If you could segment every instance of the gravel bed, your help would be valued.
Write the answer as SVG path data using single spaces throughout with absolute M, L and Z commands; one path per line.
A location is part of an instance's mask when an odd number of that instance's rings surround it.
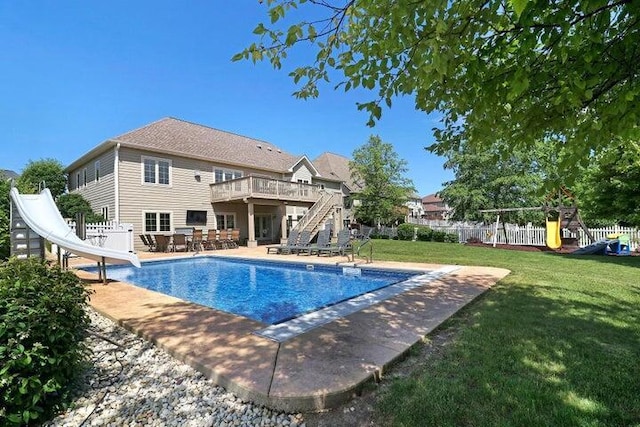
M 110 320 L 90 310 L 91 324 L 91 333 L 87 339 L 88 346 L 91 351 L 90 365 L 78 382 L 75 398 L 70 409 L 44 425 L 49 426 L 187 426 L 195 427 L 224 426 L 277 426 L 304 427 L 305 423 L 301 414 L 290 414 L 279 412 L 241 400 L 226 390 L 216 385 L 191 367 L 178 361 L 162 350 L 127 331 Z

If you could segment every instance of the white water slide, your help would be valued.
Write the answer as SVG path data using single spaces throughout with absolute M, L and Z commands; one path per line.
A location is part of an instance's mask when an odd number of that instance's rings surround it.
M 137 267 L 141 266 L 137 255 L 133 253 L 106 248 L 92 245 L 80 239 L 67 224 L 61 215 L 53 199 L 49 190 L 45 188 L 40 194 L 20 194 L 16 188 L 12 188 L 10 193 L 14 204 L 24 221 L 35 233 L 66 250 L 81 257 L 104 263 L 117 264 L 130 263 Z

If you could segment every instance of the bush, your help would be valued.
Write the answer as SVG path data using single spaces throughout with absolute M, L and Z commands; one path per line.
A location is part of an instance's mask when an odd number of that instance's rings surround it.
M 448 243 L 459 243 L 459 237 L 457 233 L 446 233 L 445 235 L 445 239 L 444 241 Z
M 390 238 L 390 236 L 386 234 L 384 234 L 372 233 L 370 236 L 371 239 L 376 239 L 389 240 Z
M 402 223 L 404 224 L 400 224 L 397 228 L 397 236 L 398 240 L 413 240 L 414 232 L 414 228 L 417 227 L 416 225 L 407 223 Z
M 0 425 L 38 424 L 50 417 L 65 404 L 68 398 L 71 382 L 80 370 L 86 351 L 83 341 L 89 321 L 85 310 L 89 293 L 73 273 L 64 271 L 57 267 L 49 267 L 44 261 L 37 259 L 19 260 L 12 258 L 7 262 L 0 265 L 0 398 L 4 405 L 0 412 Z
M 418 228 L 417 235 L 417 239 L 420 241 L 431 241 L 432 239 L 433 234 L 433 230 L 428 227 L 423 226 Z

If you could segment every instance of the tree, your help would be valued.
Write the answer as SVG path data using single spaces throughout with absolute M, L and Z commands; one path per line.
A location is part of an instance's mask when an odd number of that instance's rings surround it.
M 0 261 L 8 258 L 10 254 L 10 236 L 9 232 L 10 224 L 10 182 L 1 171 L 0 174 Z
M 65 218 L 69 218 L 74 219 L 79 212 L 85 215 L 85 221 L 88 223 L 100 222 L 104 221 L 104 218 L 93 211 L 89 203 L 81 194 L 75 193 L 66 193 L 58 197 L 56 203 L 61 214 Z
M 409 198 L 410 194 L 415 191 L 411 180 L 403 176 L 407 173 L 406 161 L 399 158 L 392 145 L 388 143 L 384 143 L 379 136 L 371 136 L 366 144 L 356 149 L 353 153 L 353 160 L 349 162 L 352 180 L 363 185 L 363 189 L 357 195 L 360 205 L 356 206 L 355 215 L 361 221 L 370 224 L 387 224 L 394 221 L 402 216 L 400 209 Z
M 500 154 L 508 157 L 512 147 L 528 149 L 540 141 L 568 150 L 560 166 L 566 174 L 577 173 L 580 164 L 587 165 L 592 152 L 597 153 L 614 142 L 640 140 L 640 88 L 637 63 L 640 59 L 640 2 L 629 0 L 571 0 L 552 2 L 520 0 L 396 1 L 386 0 L 359 2 L 353 1 L 266 0 L 271 24 L 259 23 L 253 32 L 260 38 L 232 59 L 269 60 L 276 69 L 295 45 L 308 43 L 316 54 L 313 63 L 295 68 L 290 74 L 299 88 L 294 94 L 302 99 L 319 95 L 318 83 L 342 75 L 337 85 L 346 91 L 362 88 L 378 92 L 357 107 L 370 113 L 370 126 L 381 117 L 383 104 L 391 108 L 394 96 L 413 95 L 417 110 L 442 113 L 442 126 L 435 130 L 436 143 L 428 148 L 439 155 L 467 143 L 486 148 L 498 141 L 509 141 L 500 147 Z
M 539 144 L 534 151 L 514 151 L 507 159 L 498 155 L 499 147 L 492 150 L 478 150 L 474 145 L 464 145 L 458 150 L 453 150 L 448 153 L 445 168 L 453 170 L 455 179 L 446 183 L 439 195 L 453 211 L 452 218 L 458 220 L 487 221 L 495 220 L 496 214 L 479 213 L 484 209 L 519 208 L 542 206 L 544 202 L 544 182 L 554 180 L 546 165 L 553 162 L 539 159 L 549 159 L 545 144 Z M 506 214 L 509 222 L 519 223 L 543 221 L 544 216 L 543 211 L 517 211 Z
M 610 148 L 596 157 L 593 164 L 585 173 L 585 177 L 578 189 L 578 193 L 582 215 L 587 223 L 591 225 L 618 224 L 625 226 L 640 226 L 640 144 L 634 143 Z
M 65 192 L 66 186 L 66 177 L 63 166 L 58 160 L 52 159 L 42 159 L 37 161 L 30 161 L 24 169 L 17 181 L 18 186 L 22 192 L 33 193 L 37 192 L 40 184 L 44 182 L 46 186 L 50 191 L 54 199 Z

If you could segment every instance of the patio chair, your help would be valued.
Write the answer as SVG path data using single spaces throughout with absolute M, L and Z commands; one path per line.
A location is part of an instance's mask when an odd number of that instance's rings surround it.
M 233 247 L 231 243 L 231 234 L 230 230 L 226 229 L 221 229 L 223 230 L 219 230 L 219 241 L 222 249 L 228 249 Z
M 152 234 L 148 233 L 146 234 L 145 234 L 147 241 L 152 247 L 154 251 L 157 251 L 157 245 L 155 240 Z
M 336 255 L 345 255 L 347 249 L 351 248 L 350 234 L 349 230 L 345 228 L 341 230 L 338 234 L 337 238 L 337 242 L 335 245 L 331 245 L 325 248 L 318 249 L 318 256 L 323 254 L 327 254 L 331 256 Z
M 150 242 L 146 235 L 140 234 L 139 236 L 145 246 L 147 246 L 149 252 L 151 252 L 155 250 L 154 245 L 151 240 L 151 242 Z
M 237 248 L 239 247 L 240 235 L 240 229 L 236 228 L 232 228 L 230 233 L 228 233 L 229 243 L 232 248 Z
M 289 232 L 289 236 L 287 238 L 287 243 L 276 246 L 271 246 L 267 247 L 267 254 L 273 253 L 278 254 L 280 253 L 283 248 L 290 247 L 296 244 L 299 235 L 299 231 L 294 229 Z
M 202 251 L 203 249 L 203 231 L 200 229 L 194 229 L 192 236 L 191 246 L 194 251 Z
M 205 249 L 210 250 L 222 249 L 223 248 L 222 244 L 219 239 L 219 231 L 215 229 L 209 229 L 207 233 L 207 238 L 203 241 L 203 245 Z
M 305 247 L 301 247 L 297 252 L 297 255 L 306 254 L 311 255 L 315 252 L 316 254 L 320 249 L 324 249 L 330 246 L 331 240 L 331 229 L 327 228 L 318 232 L 318 235 L 316 243 Z
M 164 235 L 158 234 L 159 235 L 155 235 L 155 242 L 156 250 L 159 252 L 167 252 L 169 248 L 170 244 L 170 239 L 169 237 Z
M 173 234 L 172 251 L 175 252 L 179 250 L 184 251 L 188 251 L 188 243 L 185 234 L 178 233 L 174 233 L 176 234 Z

